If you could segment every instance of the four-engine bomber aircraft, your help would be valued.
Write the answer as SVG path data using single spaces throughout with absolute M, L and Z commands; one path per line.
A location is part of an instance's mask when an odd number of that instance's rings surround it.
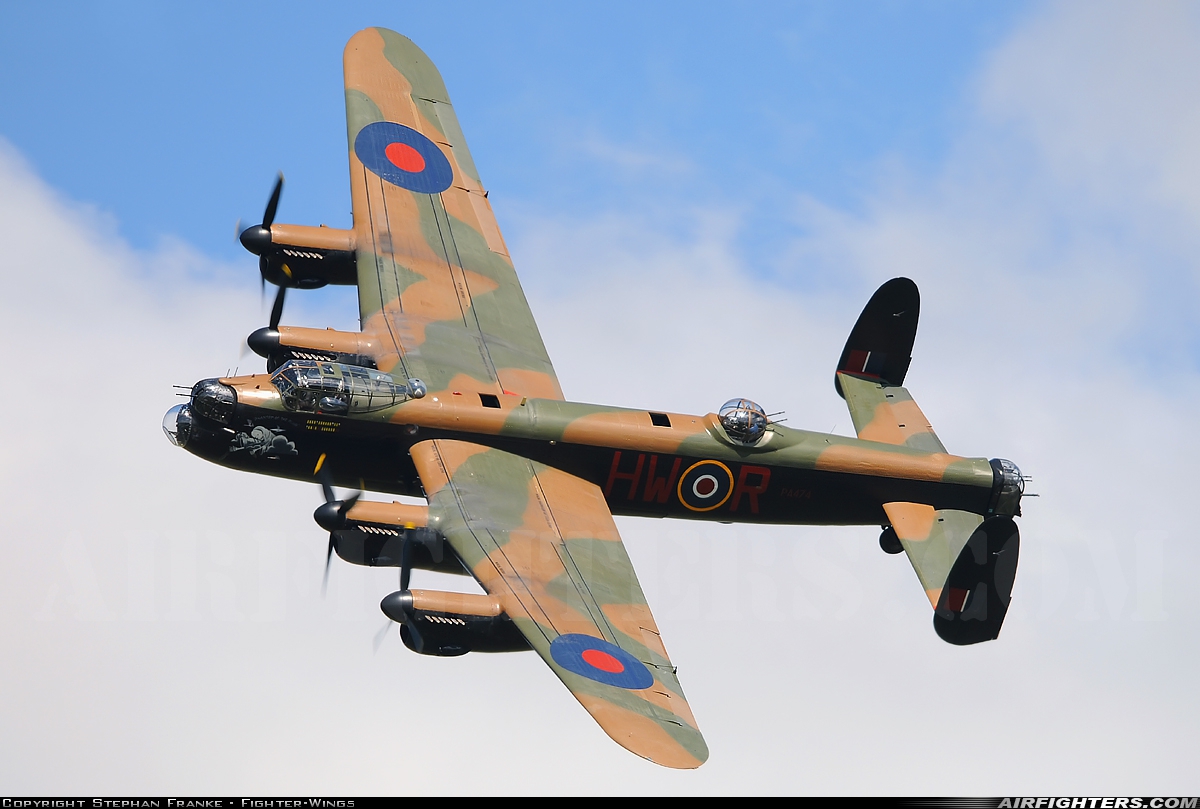
M 697 768 L 709 754 L 614 522 L 612 514 L 766 523 L 885 526 L 879 542 L 888 553 L 906 553 L 932 606 L 934 630 L 950 644 L 970 644 L 997 638 L 1009 601 L 1017 563 L 1023 477 L 1012 462 L 949 455 L 903 384 L 918 323 L 919 295 L 911 280 L 894 278 L 875 292 L 852 331 L 835 371 L 836 389 L 849 406 L 858 439 L 786 428 L 746 398 L 728 401 L 716 414 L 692 415 L 578 403 L 565 400 L 441 79 L 430 59 L 409 40 L 386 29 L 367 29 L 353 36 L 343 54 L 354 228 L 347 230 L 274 224 L 282 181 L 274 189 L 262 223 L 241 233 L 242 244 L 259 256 L 262 278 L 280 286 L 268 326 L 247 339 L 267 361 L 268 374 L 203 380 L 163 420 L 169 439 L 200 457 L 235 469 L 322 483 L 327 498 L 314 517 L 329 533 L 328 552 L 354 564 L 399 567 L 400 588 L 380 604 L 410 650 L 429 655 L 534 650 L 610 736 L 628 750 L 666 767 Z M 362 324 L 358 333 L 279 326 L 285 290 L 356 283 Z M 408 588 L 413 567 L 472 575 L 486 594 L 461 594 Z M 334 498 L 333 485 L 424 498 L 428 506 Z

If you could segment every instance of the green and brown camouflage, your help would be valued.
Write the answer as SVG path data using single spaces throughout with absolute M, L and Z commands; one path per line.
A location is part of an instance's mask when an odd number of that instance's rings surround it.
M 500 598 L 505 613 L 517 624 L 523 635 L 612 738 L 633 752 L 668 767 L 699 767 L 708 754 L 625 549 L 598 485 L 518 455 L 458 440 L 424 440 L 410 449 L 426 487 L 432 521 L 487 592 Z M 636 690 L 598 682 L 564 669 L 551 655 L 551 641 L 571 633 L 598 637 L 631 653 L 653 673 L 653 684 Z
M 610 736 L 631 751 L 667 767 L 698 767 L 709 754 L 613 520 L 614 514 L 757 523 L 881 525 L 885 550 L 905 550 L 935 611 L 934 629 L 951 644 L 995 638 L 1008 606 L 1019 542 L 1012 516 L 1019 514 L 1022 477 L 1010 462 L 949 455 L 903 384 L 916 331 L 919 297 L 912 281 L 894 278 L 878 290 L 855 325 L 836 370 L 835 385 L 850 409 L 857 438 L 812 432 L 771 423 L 754 403 L 736 399 L 717 413 L 690 415 L 565 401 L 439 73 L 412 42 L 391 31 L 369 28 L 351 38 L 344 55 L 353 230 L 272 224 L 275 196 L 262 225 L 248 231 L 267 279 L 297 286 L 344 282 L 351 268 L 357 282 L 362 330 L 354 333 L 281 326 L 257 331 L 250 341 L 273 373 L 203 380 L 163 424 L 172 440 L 201 457 L 235 469 L 324 483 L 328 502 L 314 515 L 330 532 L 329 551 L 352 563 L 401 567 L 401 587 L 380 606 L 399 623 L 406 646 L 426 654 L 534 649 Z M 470 574 L 487 595 L 454 594 L 408 588 L 413 567 Z M 428 506 L 334 499 L 330 485 L 425 498 Z M 371 139 L 392 132 L 385 148 Z
M 397 376 L 422 379 L 430 391 L 508 392 L 541 398 L 562 398 L 562 392 L 467 147 L 440 74 L 426 55 L 407 39 L 390 31 L 370 28 L 353 36 L 344 53 L 351 183 L 357 251 L 360 315 L 363 331 L 392 337 L 392 349 L 376 359 L 383 370 L 402 369 Z M 440 195 L 409 191 L 366 169 L 353 146 L 365 126 L 386 120 L 414 129 L 443 148 L 453 172 L 453 182 Z

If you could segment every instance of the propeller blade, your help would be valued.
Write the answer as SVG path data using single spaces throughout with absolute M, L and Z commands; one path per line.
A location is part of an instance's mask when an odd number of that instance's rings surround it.
M 331 560 L 333 554 L 335 550 L 336 541 L 336 535 L 332 532 L 330 532 L 324 571 L 321 594 L 323 599 L 326 596 Z
M 424 642 L 422 636 L 416 628 L 416 620 L 410 620 L 402 625 L 401 632 L 407 631 L 411 640 L 415 651 L 420 654 L 424 654 Z
M 280 172 L 263 215 L 262 226 L 269 229 L 275 218 L 284 179 L 282 172 Z
M 419 653 L 424 653 L 424 640 L 416 626 L 417 622 L 413 607 L 411 594 L 404 585 L 405 575 L 403 566 L 401 576 L 402 590 L 388 595 L 381 601 L 380 606 L 385 615 L 390 619 L 401 623 L 400 634 L 405 643 Z M 403 546 L 405 550 L 408 546 L 407 541 Z M 402 556 L 406 553 L 402 549 Z
M 338 500 L 332 485 L 332 478 L 326 460 L 326 455 L 322 454 L 314 471 L 322 490 L 325 504 L 317 509 L 314 516 L 318 524 L 330 530 L 322 586 L 322 597 L 326 593 L 332 557 L 338 546 L 336 530 L 345 527 L 344 518 L 361 496 L 362 492 L 357 492 L 343 500 Z M 336 505 L 336 517 L 333 509 Z
M 389 619 L 388 619 L 381 629 L 376 634 L 373 640 L 373 653 L 377 654 L 381 645 L 386 638 L 388 630 L 392 627 L 393 622 Z
M 269 323 L 269 328 L 277 331 L 281 319 L 286 292 L 286 287 L 280 286 L 275 298 L 272 308 Z
M 336 501 L 336 495 L 333 489 L 331 476 L 328 468 L 324 463 L 327 457 L 323 454 L 318 462 L 318 467 L 315 471 L 326 503 L 332 503 Z
M 283 181 L 283 176 L 280 172 L 267 204 L 261 224 L 243 228 L 242 220 L 238 220 L 237 226 L 238 230 L 237 238 L 248 251 L 260 256 L 269 251 L 271 247 L 271 240 L 270 229 L 275 217 L 281 193 Z M 260 261 L 260 272 L 265 276 L 265 264 Z
M 412 540 L 407 537 L 408 531 L 402 543 L 401 552 L 401 558 L 400 579 L 399 584 L 402 591 L 408 591 L 411 575 L 411 570 Z
M 361 497 L 362 492 L 356 492 L 348 497 L 339 500 L 332 486 L 332 478 L 328 468 L 325 464 L 326 456 L 322 454 L 314 471 L 322 491 L 325 502 L 314 511 L 314 520 L 322 527 L 331 532 L 346 529 L 346 518 L 349 512 Z

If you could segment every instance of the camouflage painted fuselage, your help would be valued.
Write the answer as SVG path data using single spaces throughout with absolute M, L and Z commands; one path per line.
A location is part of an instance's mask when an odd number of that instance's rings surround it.
M 186 449 L 213 462 L 250 472 L 313 481 L 316 461 L 325 454 L 334 481 L 341 486 L 419 497 L 425 494 L 408 451 L 414 443 L 434 438 L 452 438 L 499 449 L 534 460 L 597 484 L 614 514 L 740 522 L 799 524 L 886 524 L 882 503 L 895 501 L 928 503 L 936 508 L 986 513 L 993 492 L 994 474 L 988 461 L 923 452 L 905 447 L 772 425 L 766 438 L 753 448 L 730 442 L 715 415 L 696 416 L 509 396 L 492 396 L 487 407 L 477 392 L 443 392 L 362 417 L 288 412 L 265 374 L 220 380 L 237 391 L 238 405 L 228 427 L 198 418 Z M 288 452 L 251 452 L 244 446 L 256 427 L 269 429 L 295 446 Z M 715 479 L 715 489 L 706 497 L 697 496 L 695 478 L 707 475 Z

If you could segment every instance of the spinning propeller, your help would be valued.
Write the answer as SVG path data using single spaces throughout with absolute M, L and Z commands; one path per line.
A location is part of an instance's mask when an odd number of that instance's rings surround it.
M 272 245 L 272 239 L 270 230 L 275 218 L 281 194 L 284 178 L 281 172 L 277 178 L 263 215 L 262 223 L 242 230 L 238 237 L 241 244 L 250 252 L 259 256 L 260 284 L 264 292 L 270 270 L 269 255 Z M 287 287 L 280 283 L 272 308 L 268 327 L 273 330 L 277 329 L 281 318 Z M 287 274 L 286 264 L 282 270 Z
M 401 547 L 401 564 L 399 576 L 400 590 L 384 597 L 380 604 L 381 609 L 389 620 L 376 635 L 373 641 L 373 649 L 376 653 L 386 636 L 387 631 L 393 623 L 400 623 L 402 635 L 406 628 L 413 649 L 419 653 L 424 651 L 424 640 L 417 629 L 413 605 L 413 598 L 409 590 L 412 566 L 411 559 L 413 541 L 406 531 Z
M 413 597 L 409 590 L 412 568 L 412 552 L 414 541 L 411 531 L 405 530 L 401 545 L 401 564 L 399 574 L 399 590 L 384 597 L 380 604 L 380 608 L 389 619 L 389 623 L 394 622 L 401 624 L 401 635 L 406 629 L 413 649 L 419 653 L 424 651 L 424 640 L 417 629 L 413 604 Z M 377 650 L 379 640 L 374 645 Z
M 412 530 L 405 530 L 401 542 L 401 562 L 399 574 L 399 590 L 385 597 L 379 606 L 390 620 L 376 637 L 374 644 L 376 651 L 392 622 L 400 623 L 408 632 L 413 648 L 420 652 L 424 649 L 424 642 L 416 627 L 412 596 L 409 589 L 413 564 L 413 543 L 423 541 L 414 538 Z M 348 514 L 361 496 L 360 491 L 343 500 L 337 498 L 332 486 L 332 478 L 326 463 L 326 454 L 321 454 L 314 470 L 323 492 L 325 502 L 314 511 L 314 520 L 329 533 L 322 585 L 322 597 L 326 594 L 332 557 L 338 546 L 337 532 L 346 528 Z M 435 558 L 441 560 L 440 548 Z
M 331 478 L 328 468 L 324 466 L 326 456 L 322 454 L 315 469 L 326 501 L 314 511 L 314 520 L 323 528 L 329 531 L 329 538 L 322 585 L 322 597 L 326 592 L 332 555 L 335 551 L 338 543 L 336 532 L 345 528 L 347 514 L 361 496 L 360 491 L 343 500 L 337 499 L 332 487 Z

